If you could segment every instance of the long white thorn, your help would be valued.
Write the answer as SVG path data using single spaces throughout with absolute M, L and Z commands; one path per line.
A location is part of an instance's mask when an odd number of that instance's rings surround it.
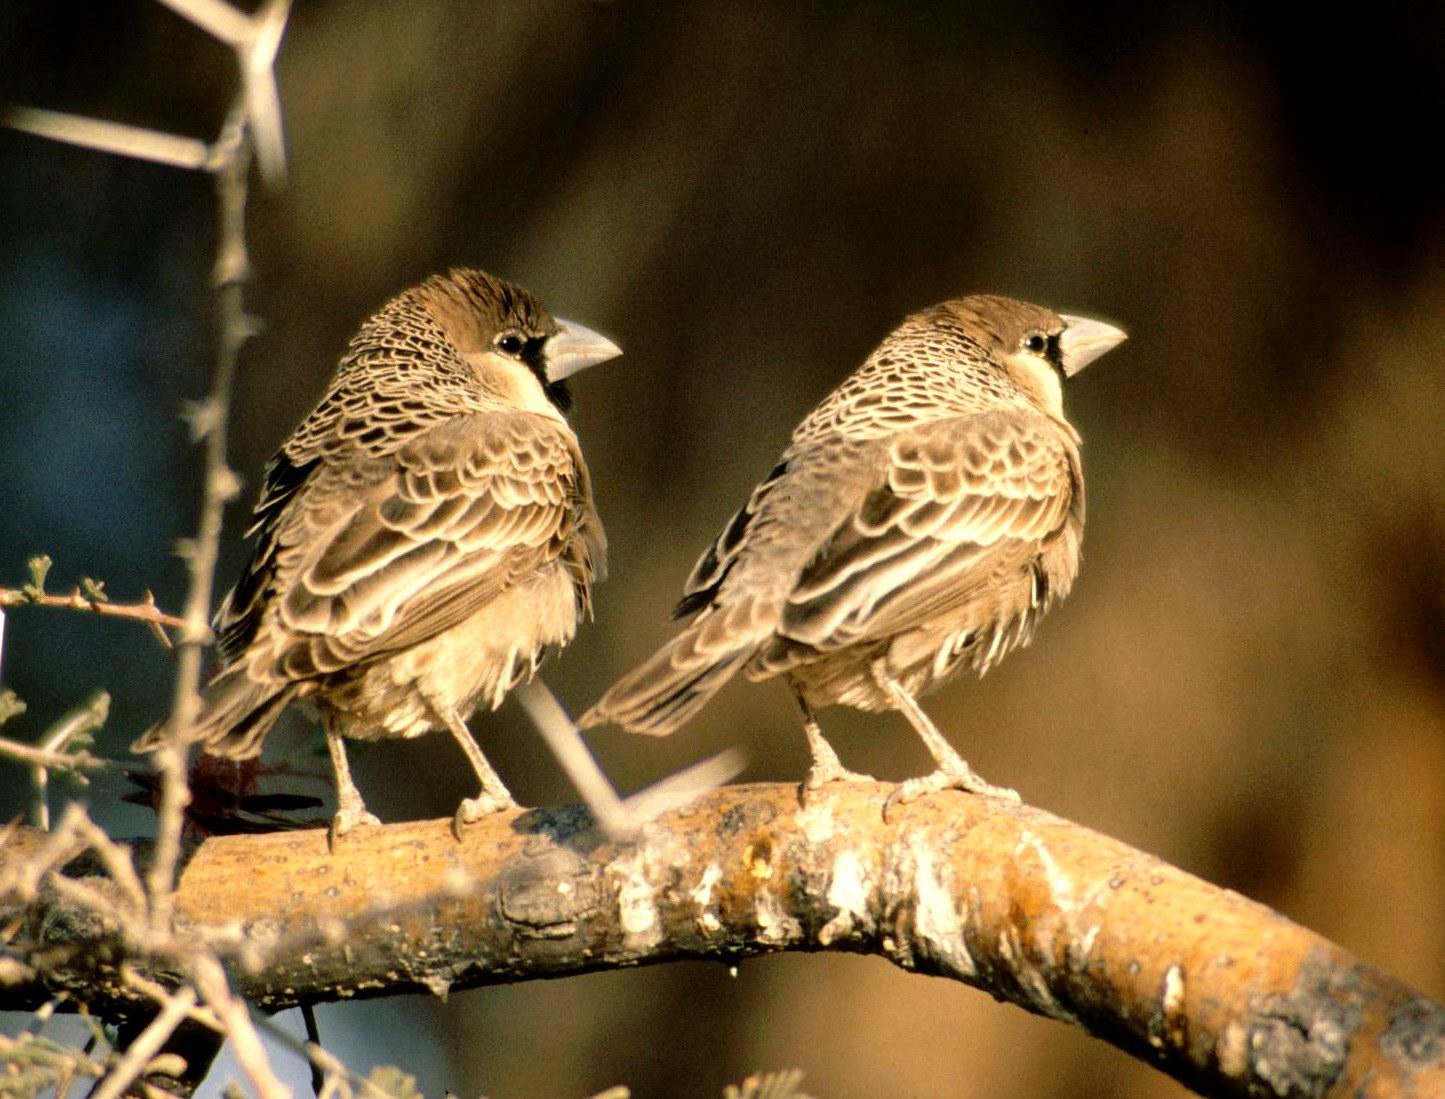
M 208 170 L 212 151 L 204 141 L 139 127 L 36 108 L 12 106 L 0 109 L 0 123 L 23 132 L 86 148 L 191 170 Z

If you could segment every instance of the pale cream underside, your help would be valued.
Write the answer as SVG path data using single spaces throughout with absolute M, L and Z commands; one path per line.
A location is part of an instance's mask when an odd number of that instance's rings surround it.
M 460 625 L 422 644 L 342 677 L 344 681 L 328 689 L 322 707 L 349 738 L 368 740 L 389 737 L 413 737 L 445 726 L 444 709 L 453 706 L 464 720 L 481 705 L 496 709 L 514 683 L 530 677 L 545 648 L 564 645 L 574 636 L 577 620 L 576 587 L 563 565 L 554 563 L 515 587 L 504 592 Z

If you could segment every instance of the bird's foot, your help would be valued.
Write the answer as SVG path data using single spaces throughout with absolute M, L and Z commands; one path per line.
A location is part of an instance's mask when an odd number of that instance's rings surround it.
M 884 819 L 888 820 L 899 805 L 906 804 L 932 793 L 948 789 L 959 790 L 1015 804 L 1021 801 L 1020 795 L 1013 789 L 994 785 L 987 782 L 961 759 L 956 764 L 939 768 L 928 775 L 908 780 L 898 785 L 886 800 L 883 811 Z
M 342 808 L 337 811 L 328 830 L 328 851 L 334 851 L 338 840 L 357 828 L 381 827 L 381 820 L 361 806 Z
M 836 757 L 829 761 L 814 761 L 799 789 L 799 800 L 804 809 L 813 803 L 827 785 L 838 783 L 876 783 L 877 779 L 873 776 L 853 771 L 843 767 Z
M 509 796 L 502 797 L 486 794 L 482 794 L 474 798 L 463 799 L 459 804 L 452 823 L 452 831 L 455 838 L 460 841 L 465 825 L 476 822 L 486 816 L 516 807 L 516 801 Z

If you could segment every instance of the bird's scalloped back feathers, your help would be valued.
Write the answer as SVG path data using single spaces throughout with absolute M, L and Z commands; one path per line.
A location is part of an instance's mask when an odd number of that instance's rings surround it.
M 992 590 L 1000 567 L 1025 568 L 1043 541 L 1060 532 L 1070 516 L 1079 464 L 1071 442 L 1038 414 L 1002 412 L 940 421 L 899 435 L 889 446 L 890 461 L 883 480 L 797 579 L 778 631 L 783 638 L 826 651 L 869 640 L 883 639 L 944 616 L 988 618 L 995 612 Z M 965 605 L 979 603 L 975 613 Z
M 578 582 L 591 584 L 579 562 L 601 561 L 606 549 L 588 499 L 584 508 L 578 473 L 582 460 L 566 427 L 521 413 L 493 413 L 458 419 L 411 442 L 379 466 L 380 478 L 360 492 L 354 480 L 324 468 L 314 474 L 306 490 L 325 505 L 296 507 L 277 525 L 272 606 L 276 626 L 270 648 L 275 673 L 289 680 L 323 674 L 422 642 L 459 622 L 542 564 L 569 555 Z M 592 545 L 570 547 L 579 526 L 585 529 Z
M 294 464 L 303 465 L 321 454 L 345 451 L 377 455 L 390 454 L 410 439 L 454 416 L 497 409 L 497 402 L 479 388 L 477 376 L 463 355 L 489 346 L 491 334 L 509 327 L 542 336 L 557 332 L 557 322 L 526 290 L 479 271 L 455 268 L 446 275 L 436 275 L 392 298 L 356 331 L 325 395 L 286 443 L 282 452 Z

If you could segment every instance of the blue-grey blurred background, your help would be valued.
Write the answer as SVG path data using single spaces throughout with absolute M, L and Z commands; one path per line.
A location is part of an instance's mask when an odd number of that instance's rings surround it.
M 547 672 L 554 689 L 578 709 L 669 634 L 665 616 L 693 559 L 778 452 L 795 422 L 909 310 L 973 289 L 1006 292 L 1120 322 L 1132 339 L 1076 381 L 1067 400 L 1085 439 L 1090 521 L 1081 584 L 1036 640 L 982 683 L 959 682 L 932 697 L 929 709 L 981 773 L 1038 803 L 1269 903 L 1437 996 L 1445 993 L 1445 199 L 1435 162 L 1445 122 L 1445 7 L 1388 1 L 1342 16 L 1249 3 L 880 3 L 299 0 L 279 60 L 292 181 L 252 201 L 253 306 L 267 330 L 247 351 L 234 410 L 231 457 L 250 488 L 228 519 L 222 586 L 244 560 L 240 532 L 261 465 L 319 394 L 351 330 L 392 293 L 449 264 L 477 265 L 526 284 L 555 309 L 614 336 L 627 356 L 578 379 L 575 416 L 612 544 L 612 577 L 598 593 L 597 620 Z M 181 606 L 184 571 L 170 549 L 196 523 L 198 458 L 176 413 L 208 387 L 213 204 L 207 179 L 0 132 L 0 585 L 19 586 L 29 554 L 51 554 L 56 588 L 100 576 L 114 597 Z M 1101 1044 L 951 983 L 906 975 L 877 959 L 816 956 L 748 962 L 734 980 L 719 966 L 689 965 L 322 1010 L 322 1029 L 354 1063 L 401 1062 L 427 1090 L 510 1098 L 580 1096 L 623 1082 L 639 1096 L 710 1095 L 755 1068 L 800 1065 L 817 1096 L 1176 1097 L 1181 1089 Z M 0 98 L 211 137 L 236 83 L 232 56 L 156 2 L 10 1 L 0 12 Z M 116 699 L 102 747 L 116 753 L 166 708 L 171 659 L 139 626 L 60 611 L 11 611 L 0 675 L 31 707 L 6 733 L 30 738 L 96 686 Z M 784 688 L 737 684 L 675 738 L 655 743 L 605 729 L 593 739 L 610 772 L 628 790 L 732 743 L 746 748 L 751 779 L 798 779 L 807 754 Z M 388 819 L 448 814 L 467 786 L 454 747 L 442 739 L 352 751 L 370 805 Z M 569 789 L 516 708 L 473 722 L 485 749 L 525 803 L 568 800 Z M 849 765 L 893 778 L 928 764 L 901 720 L 822 715 Z M 144 834 L 151 821 L 107 778 L 81 794 L 122 834 Z M 3 816 L 28 803 L 22 775 L 3 774 Z M 291 759 L 320 770 L 296 729 Z

